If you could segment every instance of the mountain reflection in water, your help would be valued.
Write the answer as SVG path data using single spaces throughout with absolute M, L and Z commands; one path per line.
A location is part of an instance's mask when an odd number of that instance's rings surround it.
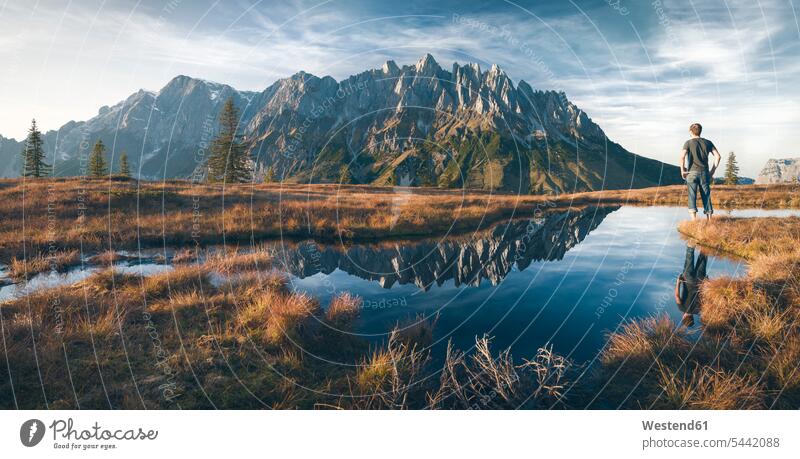
M 445 238 L 344 247 L 340 245 L 324 246 L 312 241 L 294 244 L 281 244 L 276 253 L 277 260 L 282 269 L 302 279 L 319 273 L 330 274 L 337 269 L 360 278 L 378 282 L 383 288 L 390 288 L 396 284 L 413 284 L 427 291 L 434 284 L 440 286 L 452 278 L 457 286 L 465 285 L 479 286 L 483 278 L 497 286 L 515 266 L 522 271 L 535 261 L 561 260 L 566 252 L 579 243 L 619 206 L 602 206 L 549 213 L 545 216 L 531 219 L 509 221 L 486 232 L 463 236 L 450 236 Z

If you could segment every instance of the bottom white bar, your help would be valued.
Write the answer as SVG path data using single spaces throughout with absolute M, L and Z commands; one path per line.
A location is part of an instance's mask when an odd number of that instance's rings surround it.
M 147 454 L 161 458 L 174 453 L 196 458 L 257 454 L 261 457 L 286 457 L 411 458 L 418 457 L 499 458 L 515 456 L 544 457 L 550 453 L 574 458 L 578 454 L 599 454 L 603 457 L 700 457 L 800 457 L 797 438 L 798 412 L 778 411 L 771 412 L 567 411 L 530 412 L 442 411 L 437 412 L 251 411 L 197 411 L 193 412 L 113 411 L 5 411 L 0 414 L 0 445 L 3 457 L 76 457 L 91 454 L 100 457 L 140 458 Z M 44 425 L 44 435 L 40 435 L 31 424 Z

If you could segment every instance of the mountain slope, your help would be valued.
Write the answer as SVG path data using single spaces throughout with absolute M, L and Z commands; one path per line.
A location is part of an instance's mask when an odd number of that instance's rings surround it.
M 231 87 L 179 75 L 157 93 L 140 91 L 112 107 L 102 107 L 96 117 L 84 122 L 71 122 L 44 135 L 50 158 L 55 153 L 57 174 L 65 175 L 81 174 L 81 164 L 96 139 L 102 139 L 117 158 L 122 149 L 128 152 L 134 170 L 145 178 L 188 177 L 205 159 L 207 145 L 216 133 L 219 112 L 225 99 L 232 97 L 241 114 L 241 131 L 255 162 L 258 178 L 270 167 L 276 178 L 297 182 L 348 182 L 388 185 L 464 187 L 527 193 L 564 192 L 680 183 L 678 168 L 632 154 L 607 138 L 603 130 L 561 92 L 535 90 L 523 80 L 516 86 L 497 65 L 483 72 L 477 64 L 455 65 L 446 71 L 428 53 L 414 65 L 397 66 L 393 61 L 338 82 L 330 77 L 320 78 L 304 72 L 277 81 L 260 93 L 237 91 Z
M 245 108 L 253 93 L 237 91 L 229 86 L 178 75 L 157 93 L 140 90 L 111 107 L 105 106 L 99 109 L 98 115 L 87 121 L 71 121 L 55 131 L 45 132 L 44 138 L 48 161 L 54 163 L 56 175 L 85 175 L 87 157 L 96 141 L 101 139 L 108 149 L 107 158 L 115 171 L 120 153 L 124 151 L 128 153 L 131 170 L 137 175 L 151 179 L 189 176 L 197 165 L 204 160 L 204 149 L 218 131 L 217 120 L 223 104 L 228 97 L 233 97 L 237 106 Z
M 15 177 L 20 175 L 22 164 L 22 157 L 23 143 L 15 140 L 6 138 L 0 135 L 0 178 Z
M 755 182 L 757 184 L 785 183 L 794 182 L 800 180 L 800 158 L 785 158 L 783 159 L 769 159 L 759 174 Z
M 282 177 L 299 182 L 334 182 L 341 179 L 341 166 L 346 164 L 355 183 L 459 186 L 520 192 L 573 191 L 650 186 L 680 182 L 678 168 L 631 154 L 619 145 L 608 140 L 601 128 L 560 92 L 534 90 L 522 80 L 516 87 L 497 65 L 483 73 L 477 64 L 453 65 L 451 71 L 443 70 L 429 54 L 413 65 L 400 67 L 390 60 L 381 68 L 360 73 L 338 83 L 328 77 L 322 79 L 302 72 L 271 87 L 265 96 L 269 102 L 250 121 L 247 132 L 252 133 L 255 153 L 261 162 L 274 165 Z

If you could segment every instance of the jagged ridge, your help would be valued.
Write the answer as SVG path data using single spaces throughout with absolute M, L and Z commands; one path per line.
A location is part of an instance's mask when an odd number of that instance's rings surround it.
M 796 182 L 800 177 L 800 158 L 786 158 L 784 159 L 769 159 L 759 174 L 755 182 L 758 184 L 785 183 Z
M 138 174 L 145 178 L 187 177 L 204 161 L 208 142 L 216 133 L 216 121 L 224 101 L 231 96 L 241 112 L 241 129 L 256 164 L 257 178 L 269 167 L 280 179 L 305 182 L 331 182 L 343 179 L 342 168 L 348 169 L 345 179 L 360 183 L 418 185 L 479 188 L 521 192 L 573 191 L 650 186 L 681 181 L 676 167 L 634 155 L 608 139 L 600 127 L 561 92 L 535 90 L 523 80 L 516 87 L 504 71 L 495 65 L 483 72 L 478 64 L 454 65 L 445 71 L 429 53 L 413 65 L 399 66 L 391 61 L 338 82 L 329 76 L 320 78 L 304 72 L 279 80 L 260 93 L 238 91 L 229 86 L 183 76 L 176 77 L 157 93 L 141 90 L 112 107 L 102 107 L 96 117 L 84 122 L 71 122 L 45 135 L 46 145 L 60 175 L 80 174 L 81 157 L 98 137 L 111 147 L 115 158 L 126 149 Z

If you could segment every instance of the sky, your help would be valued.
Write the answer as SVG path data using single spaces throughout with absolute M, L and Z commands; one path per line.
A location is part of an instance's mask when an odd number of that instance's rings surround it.
M 496 63 L 516 82 L 524 79 L 536 89 L 561 90 L 603 128 L 609 137 L 631 151 L 676 165 L 689 123 L 698 122 L 723 155 L 735 150 L 743 175 L 755 177 L 769 158 L 800 157 L 800 24 L 800 0 L 688 0 L 432 1 L 362 1 L 152 0 L 130 1 L 82 0 L 0 0 L 0 135 L 22 139 L 34 116 L 43 130 L 56 129 L 68 121 L 92 118 L 101 106 L 114 104 L 141 88 L 157 91 L 178 73 L 225 83 L 238 89 L 261 91 L 278 79 L 301 71 L 341 79 L 391 60 L 411 65 L 428 52 L 446 69 L 454 62 L 477 62 L 485 69 Z

